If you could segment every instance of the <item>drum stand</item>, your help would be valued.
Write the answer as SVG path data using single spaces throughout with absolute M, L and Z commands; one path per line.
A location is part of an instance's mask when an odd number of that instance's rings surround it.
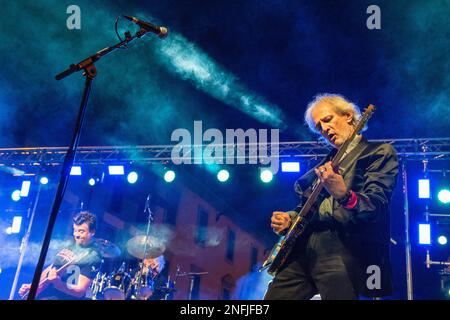
M 98 299 L 98 295 L 103 289 L 103 284 L 105 280 L 105 274 L 102 273 L 103 265 L 104 264 L 104 260 L 102 258 L 101 262 L 91 286 L 91 291 L 92 297 L 91 295 L 91 300 L 96 300 Z
M 178 265 L 177 269 L 176 278 L 177 278 L 181 276 L 189 276 L 190 280 L 189 296 L 188 300 L 192 300 L 192 296 L 195 282 L 195 277 L 208 274 L 208 272 L 179 272 L 180 269 Z
M 428 269 L 432 265 L 437 265 L 446 266 L 450 268 L 450 262 L 436 261 L 432 261 L 430 257 L 429 251 L 427 248 L 426 255 L 426 259 L 425 263 Z

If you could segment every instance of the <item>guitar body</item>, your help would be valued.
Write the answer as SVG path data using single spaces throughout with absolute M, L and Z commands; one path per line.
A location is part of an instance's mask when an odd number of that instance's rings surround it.
M 271 253 L 261 268 L 261 270 L 267 268 L 270 275 L 275 276 L 280 270 L 285 263 L 291 252 L 294 246 L 296 241 L 306 229 L 306 225 L 310 222 L 306 218 L 299 215 L 293 225 L 299 226 L 297 228 L 298 232 L 292 233 L 292 227 L 285 236 L 280 237 L 280 238 L 273 248 Z

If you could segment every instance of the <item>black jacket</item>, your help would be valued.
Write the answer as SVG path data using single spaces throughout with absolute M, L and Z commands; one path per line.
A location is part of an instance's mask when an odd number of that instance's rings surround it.
M 362 138 L 359 144 L 344 158 L 340 172 L 342 174 L 347 187 L 355 192 L 358 199 L 356 207 L 352 209 L 346 209 L 339 205 L 337 201 L 333 201 L 333 209 L 332 218 L 338 227 L 341 240 L 361 263 L 362 272 L 359 276 L 358 285 L 361 294 L 368 296 L 384 296 L 392 294 L 392 285 L 389 256 L 390 234 L 390 224 L 389 203 L 397 181 L 398 169 L 398 163 L 396 151 L 390 144 L 374 143 L 369 143 L 366 139 Z M 316 178 L 315 171 L 312 169 L 295 182 L 295 190 L 302 200 L 308 195 L 310 187 Z M 366 272 L 371 265 L 379 266 L 381 273 L 381 289 L 368 289 L 366 282 L 371 273 Z M 333 157 L 337 150 L 333 150 L 319 165 L 329 161 Z M 324 197 L 331 196 L 324 190 Z

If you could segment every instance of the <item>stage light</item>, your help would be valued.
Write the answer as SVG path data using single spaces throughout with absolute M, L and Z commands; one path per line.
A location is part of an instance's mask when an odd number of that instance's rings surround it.
M 226 182 L 229 178 L 230 174 L 229 174 L 228 170 L 223 169 L 221 170 L 217 173 L 217 179 L 221 182 Z
M 450 190 L 446 189 L 443 189 L 438 192 L 438 200 L 444 204 L 448 204 L 450 201 Z
M 109 175 L 124 175 L 124 166 L 120 165 L 110 165 L 112 166 L 108 166 L 108 169 Z
M 81 166 L 72 166 L 70 173 L 70 175 L 75 176 L 81 176 L 82 174 Z
M 298 162 L 282 162 L 281 165 L 281 171 L 284 172 L 300 172 L 300 163 Z
M 431 235 L 430 224 L 419 224 L 419 244 L 426 245 L 430 245 L 431 243 Z
M 21 193 L 20 190 L 16 190 L 12 192 L 11 197 L 13 201 L 19 201 L 21 197 L 20 194 Z
M 130 172 L 127 176 L 127 181 L 131 184 L 133 184 L 137 182 L 138 178 L 138 174 L 135 172 L 134 171 Z
M 441 245 L 446 245 L 448 241 L 446 236 L 442 236 L 444 235 L 438 237 L 438 243 Z
M 164 180 L 169 183 L 173 181 L 174 181 L 174 180 L 176 176 L 175 172 L 171 170 L 168 170 L 164 175 Z
M 263 169 L 260 174 L 260 178 L 262 182 L 267 183 L 271 182 L 273 178 L 273 173 L 269 170 L 267 169 Z
M 430 183 L 429 179 L 419 179 L 418 182 L 419 194 L 419 198 L 422 199 L 429 199 L 430 197 Z
M 22 217 L 20 216 L 15 216 L 13 219 L 13 221 L 11 229 L 11 233 L 19 233 L 20 231 L 22 221 Z
M 20 197 L 27 197 L 29 194 L 30 187 L 31 185 L 31 181 L 23 181 L 20 193 Z
M 40 178 L 40 182 L 43 186 L 44 185 L 48 184 L 49 181 L 47 177 L 42 177 Z
M 90 186 L 94 186 L 96 184 L 96 180 L 94 178 L 90 178 L 88 182 Z
M 12 229 L 13 228 L 9 227 L 6 229 L 6 233 L 9 235 L 13 234 L 12 233 Z

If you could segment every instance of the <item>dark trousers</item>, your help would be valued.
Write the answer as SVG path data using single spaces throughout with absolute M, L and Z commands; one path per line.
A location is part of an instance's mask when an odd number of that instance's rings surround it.
M 351 254 L 341 241 L 336 230 L 329 229 L 318 231 L 313 231 L 303 239 L 299 239 L 298 243 L 291 254 L 284 268 L 278 272 L 274 279 L 270 282 L 266 293 L 264 299 L 269 300 L 285 299 L 290 300 L 296 299 L 305 300 L 311 299 L 315 294 L 319 293 L 322 299 L 341 300 L 358 299 L 357 280 L 360 270 L 358 262 Z

